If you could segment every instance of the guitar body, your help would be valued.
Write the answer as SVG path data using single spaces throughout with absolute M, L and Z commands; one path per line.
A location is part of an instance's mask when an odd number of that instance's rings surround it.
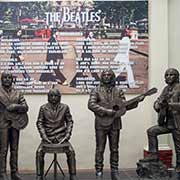
M 95 121 L 95 126 L 97 129 L 102 128 L 108 128 L 112 126 L 110 125 L 116 126 L 113 128 L 118 129 L 122 128 L 121 127 L 121 119 L 120 115 L 116 120 L 114 117 L 114 115 L 106 113 L 106 110 L 112 111 L 113 107 L 113 106 L 117 105 L 120 111 L 121 107 L 122 109 L 123 101 L 123 94 L 122 90 L 116 87 L 113 87 L 111 92 L 107 92 L 105 88 L 103 87 L 97 87 L 97 92 L 96 96 L 97 98 L 97 103 L 100 107 L 100 111 L 98 110 L 99 108 L 96 109 L 95 116 L 96 116 Z M 103 112 L 102 114 L 98 112 Z
M 27 113 L 18 112 L 18 109 L 17 111 L 15 110 L 11 112 L 7 110 L 7 107 L 11 104 L 19 104 L 20 98 L 22 102 L 24 100 L 24 102 L 22 103 L 26 104 L 26 103 L 24 99 L 21 94 L 13 88 L 12 87 L 11 94 L 8 94 L 1 86 L 0 88 L 0 128 L 5 128 L 12 127 L 19 130 L 22 129 L 23 129 L 27 126 L 28 122 L 28 118 Z
M 28 122 L 29 122 L 27 113 L 22 113 L 24 114 L 20 114 L 20 116 L 18 120 L 13 122 L 12 123 L 12 127 L 17 128 L 15 129 L 21 130 L 25 128 L 28 124 Z
M 9 120 L 10 122 L 11 120 L 11 126 L 16 129 L 21 130 L 19 129 L 24 129 L 28 124 L 28 117 L 27 113 L 17 113 L 19 114 L 15 113 L 11 112 L 11 113 L 6 111 L 5 114 L 5 119 Z

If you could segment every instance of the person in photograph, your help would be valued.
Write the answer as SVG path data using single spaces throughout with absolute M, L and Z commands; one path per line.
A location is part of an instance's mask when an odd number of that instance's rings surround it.
M 4 30 L 0 29 L 0 41 L 3 37 L 3 31 Z
M 78 62 L 78 67 L 80 72 L 77 72 L 74 77 L 70 83 L 71 88 L 72 87 L 76 87 L 76 81 L 78 77 L 87 77 L 88 75 L 88 73 L 90 73 L 92 77 L 93 77 L 95 81 L 99 81 L 99 79 L 100 79 L 98 75 L 95 71 L 96 70 L 93 63 L 95 58 L 92 52 L 93 51 L 92 47 L 93 49 L 92 43 L 94 39 L 92 31 L 86 31 L 85 38 L 83 43 L 82 50 L 81 58 Z
M 130 63 L 129 57 L 129 53 L 131 44 L 131 41 L 126 30 L 124 30 L 122 34 L 122 38 L 123 39 L 119 40 L 119 45 L 117 54 L 114 59 L 115 62 L 117 62 L 117 69 L 115 71 L 116 77 L 118 82 L 120 78 L 122 72 L 126 72 L 127 74 L 127 84 L 129 88 L 137 88 L 137 86 L 135 82 L 134 75 L 132 67 Z
M 12 53 L 11 54 L 9 66 L 8 70 L 13 71 L 16 69 L 16 65 L 17 66 L 20 72 L 20 74 L 21 72 L 24 78 L 24 81 L 28 82 L 29 80 L 30 82 L 30 76 L 27 72 L 23 63 L 25 59 L 22 53 L 21 43 L 22 29 L 18 29 L 13 33 L 11 45 L 11 49 Z
M 63 58 L 64 58 L 63 56 L 62 49 L 59 43 L 57 38 L 58 38 L 59 33 L 57 28 L 52 28 L 51 31 L 51 36 L 48 41 L 47 50 L 46 63 L 48 63 L 48 64 L 44 66 L 46 66 L 46 70 L 50 71 L 52 70 L 53 72 L 42 73 L 39 79 L 39 81 L 43 81 L 45 82 L 49 81 L 56 82 L 59 84 L 64 85 L 68 85 L 67 79 L 66 78 L 63 74 L 60 69 L 60 64 Z M 56 66 L 56 68 L 51 69 L 52 66 Z

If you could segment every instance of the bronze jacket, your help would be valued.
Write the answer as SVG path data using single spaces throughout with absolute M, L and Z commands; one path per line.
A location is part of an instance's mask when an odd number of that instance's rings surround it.
M 162 118 L 162 120 L 161 125 L 166 125 L 168 128 L 173 129 L 179 129 L 180 131 L 180 83 L 177 83 L 172 86 L 174 87 L 167 86 L 164 88 L 161 94 L 157 100 L 156 100 L 154 104 L 154 108 L 158 113 L 158 121 L 161 120 L 160 118 Z M 164 100 L 167 101 L 167 102 L 172 105 L 168 105 L 167 108 L 166 106 L 164 112 L 163 112 L 162 106 L 159 104 Z M 163 113 L 164 113 L 164 117 L 163 118 Z
M 23 94 L 17 91 L 13 88 L 10 89 L 12 90 L 8 93 L 2 88 L 4 87 L 0 87 L 0 128 L 6 128 L 13 127 L 17 129 L 19 129 L 23 128 L 27 125 L 28 119 L 27 113 L 26 112 L 28 111 L 28 107 L 25 99 L 24 98 Z M 9 112 L 7 109 L 8 106 L 14 104 L 15 106 L 13 111 Z
M 66 135 L 66 133 L 70 133 L 71 135 L 73 124 L 72 115 L 71 115 L 69 107 L 66 104 L 60 103 L 58 105 L 54 110 L 54 106 L 49 103 L 46 103 L 40 107 L 39 116 L 38 115 L 37 126 L 38 130 L 42 139 L 45 137 L 46 137 L 51 140 L 55 140 L 55 139 L 59 140 L 60 139 Z
M 125 101 L 125 97 L 123 92 L 120 88 L 113 86 L 109 89 L 101 85 L 91 91 L 90 96 L 88 103 L 88 108 L 95 113 L 95 129 L 107 129 L 111 127 L 114 129 L 121 129 L 122 127 L 121 117 L 119 116 L 118 118 L 114 118 L 115 113 L 113 109 L 113 106 L 118 105 L 121 109 L 121 107 Z M 128 107 L 127 106 L 127 110 L 137 107 L 137 103 L 136 103 L 132 105 Z

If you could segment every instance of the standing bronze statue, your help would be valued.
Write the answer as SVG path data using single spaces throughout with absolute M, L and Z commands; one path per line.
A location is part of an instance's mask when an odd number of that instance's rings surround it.
M 157 136 L 160 135 L 165 134 L 172 133 L 172 135 L 175 147 L 176 157 L 176 171 L 180 173 L 180 91 L 179 74 L 178 70 L 177 70 L 173 68 L 169 68 L 165 73 L 165 81 L 167 85 L 163 90 L 161 94 L 155 102 L 154 104 L 154 108 L 155 110 L 158 114 L 158 125 L 156 125 L 152 127 L 147 130 L 149 148 L 149 152 L 150 152 L 149 156 L 142 160 L 143 161 L 157 161 L 159 160 L 158 149 L 158 140 Z
M 103 174 L 103 156 L 105 148 L 107 137 L 109 138 L 110 154 L 111 176 L 112 180 L 118 180 L 120 179 L 118 171 L 119 151 L 118 152 L 119 146 L 119 142 L 120 130 L 122 127 L 121 122 L 121 118 L 126 112 L 126 111 L 137 107 L 139 102 L 143 100 L 145 96 L 144 95 L 140 96 L 133 101 L 128 104 L 125 98 L 123 91 L 115 85 L 115 74 L 111 69 L 107 69 L 102 72 L 100 85 L 93 90 L 90 94 L 90 98 L 88 104 L 89 109 L 94 112 L 95 116 L 95 124 L 96 144 L 95 165 L 97 178 L 102 178 Z
M 27 125 L 28 121 L 27 113 L 26 112 L 28 111 L 28 107 L 26 102 L 22 94 L 14 89 L 12 86 L 13 82 L 13 75 L 8 71 L 6 71 L 2 73 L 1 77 L 0 98 L 0 180 L 8 180 L 8 178 L 6 172 L 6 164 L 7 154 L 9 146 L 10 146 L 10 157 L 11 179 L 14 180 L 21 180 L 21 179 L 18 172 L 18 149 L 19 141 L 20 129 L 22 129 Z
M 36 160 L 37 176 L 37 180 L 44 180 L 44 163 L 45 149 L 44 147 L 48 144 L 53 146 L 54 145 L 60 145 L 65 144 L 68 146 L 68 150 L 66 152 L 68 168 L 69 168 L 70 180 L 78 180 L 77 176 L 76 175 L 76 166 L 75 153 L 73 148 L 69 141 L 71 135 L 73 124 L 72 115 L 71 115 L 69 107 L 65 104 L 61 103 L 61 95 L 59 90 L 57 89 L 51 89 L 48 94 L 48 103 L 45 104 L 40 107 L 39 116 L 38 115 L 37 126 L 38 130 L 42 139 L 42 141 L 36 152 Z

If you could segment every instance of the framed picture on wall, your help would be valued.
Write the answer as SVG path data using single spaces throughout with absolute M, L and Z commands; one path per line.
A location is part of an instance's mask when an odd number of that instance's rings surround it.
M 15 83 L 15 87 L 27 93 L 46 93 L 53 86 L 57 87 L 65 94 L 83 94 L 87 93 L 93 88 L 99 84 L 100 75 L 103 70 L 107 68 L 112 68 L 116 75 L 116 84 L 123 88 L 126 93 L 142 93 L 147 90 L 148 82 L 148 49 L 149 45 L 148 26 L 148 0 L 112 1 L 103 1 L 83 0 L 71 1 L 63 0 L 61 1 L 16 1 L 0 2 L 1 9 L 0 16 L 0 74 L 5 70 L 10 70 L 14 75 Z M 18 34 L 19 29 L 21 31 L 19 36 Z

